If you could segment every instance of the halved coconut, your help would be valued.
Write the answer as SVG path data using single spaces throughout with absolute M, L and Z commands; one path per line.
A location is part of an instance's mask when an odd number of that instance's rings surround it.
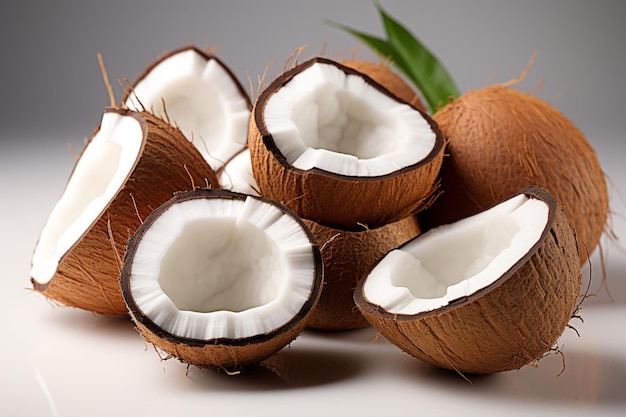
M 576 240 L 564 214 L 554 198 L 544 190 L 532 187 L 487 210 L 449 225 L 430 230 L 386 255 L 360 284 L 355 293 L 355 302 L 364 315 L 386 338 L 408 353 L 433 365 L 466 373 L 484 374 L 516 369 L 536 360 L 552 348 L 566 327 L 576 308 L 581 286 L 581 277 Z
M 187 138 L 191 140 L 211 166 L 216 171 L 233 156 L 244 148 L 247 140 L 248 119 L 250 115 L 251 105 L 249 97 L 235 76 L 225 64 L 215 56 L 204 52 L 193 45 L 168 52 L 147 67 L 134 83 L 132 87 L 123 100 L 124 105 L 132 109 L 150 111 L 180 128 Z
M 63 194 L 53 209 L 41 233 L 32 257 L 31 280 L 35 291 L 64 304 L 105 314 L 126 315 L 127 311 L 119 287 L 119 277 L 127 242 L 132 234 L 153 209 L 169 199 L 175 191 L 190 189 L 194 186 L 219 186 L 216 175 L 199 153 L 178 130 L 151 114 L 109 108 L 103 115 L 101 123 L 79 158 Z
M 145 339 L 163 351 L 189 364 L 235 370 L 265 359 L 292 341 L 304 329 L 308 315 L 319 299 L 323 268 L 319 249 L 311 233 L 295 214 L 269 199 L 221 190 L 198 190 L 178 194 L 153 212 L 142 225 L 130 242 L 121 279 L 121 288 L 131 316 Z
M 345 231 L 324 226 L 306 219 L 302 219 L 316 238 L 320 246 L 324 267 L 324 285 L 319 302 L 313 311 L 308 322 L 308 327 L 321 330 L 347 330 L 365 327 L 369 324 L 356 307 L 353 299 L 354 291 L 359 281 L 364 278 L 372 267 L 390 250 L 419 235 L 420 229 L 416 216 L 408 216 L 407 218 L 373 229 L 362 228 L 358 231 Z
M 361 223 L 373 228 L 399 220 L 420 209 L 434 192 L 443 155 L 444 143 L 440 130 L 430 117 L 394 95 L 368 77 L 355 70 L 324 58 L 313 58 L 282 74 L 264 90 L 257 101 L 250 121 L 249 138 L 253 172 L 261 194 L 281 202 L 303 217 L 327 226 L 348 230 L 358 229 Z

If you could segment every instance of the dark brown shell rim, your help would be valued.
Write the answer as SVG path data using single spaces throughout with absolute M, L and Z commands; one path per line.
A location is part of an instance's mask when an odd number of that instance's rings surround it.
M 368 76 L 342 64 L 323 57 L 315 57 L 304 62 L 283 73 L 274 80 L 270 84 L 260 95 L 255 105 L 253 115 L 256 126 L 261 134 L 264 145 L 285 169 L 302 174 L 309 173 L 341 179 L 345 181 L 374 181 L 393 177 L 431 163 L 442 151 L 445 144 L 443 135 L 437 123 L 429 115 L 408 102 L 398 97 Z M 406 104 L 419 113 L 429 124 L 436 137 L 435 143 L 430 153 L 421 160 L 412 165 L 407 166 L 391 173 L 378 176 L 364 177 L 359 177 L 344 175 L 314 167 L 309 170 L 303 170 L 295 167 L 288 163 L 286 159 L 277 146 L 265 123 L 264 114 L 266 105 L 270 97 L 297 75 L 317 63 L 331 65 L 336 67 L 345 73 L 362 77 L 367 83 L 380 92 L 400 102 Z
M 321 291 L 323 280 L 323 264 L 320 250 L 313 235 L 301 219 L 292 211 L 272 200 L 262 197 L 240 193 L 222 189 L 212 189 L 205 188 L 179 192 L 152 212 L 144 221 L 130 240 L 124 260 L 120 281 L 122 295 L 133 320 L 138 321 L 159 338 L 194 347 L 200 347 L 208 345 L 241 346 L 265 342 L 278 335 L 286 332 L 301 322 L 313 307 Z M 218 338 L 205 340 L 178 336 L 167 331 L 152 321 L 148 316 L 144 314 L 134 300 L 130 286 L 132 271 L 132 262 L 139 243 L 146 232 L 157 219 L 171 206 L 188 200 L 212 198 L 242 200 L 253 198 L 275 206 L 298 223 L 306 234 L 313 250 L 314 262 L 315 269 L 314 274 L 315 278 L 308 299 L 298 312 L 289 321 L 270 332 L 243 338 Z

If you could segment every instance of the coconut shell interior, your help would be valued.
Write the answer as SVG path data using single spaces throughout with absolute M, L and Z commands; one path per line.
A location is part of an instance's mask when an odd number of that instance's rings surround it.
M 455 300 L 440 309 L 413 315 L 391 314 L 369 301 L 363 293 L 363 280 L 359 284 L 355 292 L 355 303 L 369 322 L 394 344 L 412 356 L 438 367 L 470 374 L 486 374 L 517 369 L 540 358 L 553 347 L 567 326 L 578 305 L 582 280 L 579 263 L 577 242 L 563 211 L 549 194 L 541 190 L 533 189 L 526 192 L 533 198 L 539 198 L 549 205 L 550 211 L 548 223 L 539 241 L 504 275 L 487 287 L 464 298 Z
M 308 297 L 299 311 L 295 312 L 289 321 L 269 332 L 241 338 L 219 338 L 207 340 L 194 339 L 177 336 L 163 329 L 144 313 L 134 299 L 131 289 L 131 283 L 133 272 L 133 258 L 139 242 L 145 233 L 164 211 L 175 204 L 197 198 L 245 199 L 246 195 L 225 190 L 211 189 L 197 189 L 193 191 L 178 193 L 155 210 L 151 214 L 139 228 L 129 243 L 120 282 L 120 286 L 131 316 L 138 330 L 144 339 L 166 353 L 186 363 L 201 367 L 218 368 L 236 372 L 249 365 L 258 363 L 274 354 L 291 342 L 305 329 L 308 317 L 320 298 L 323 279 L 323 269 L 322 258 L 314 237 L 304 225 L 303 230 L 307 233 L 313 249 L 314 266 L 312 285 Z M 296 215 L 272 201 L 261 197 L 249 197 L 260 199 L 281 208 L 297 222 L 302 222 Z
M 399 75 L 388 65 L 383 62 L 373 62 L 361 60 L 347 60 L 340 63 L 368 76 L 378 83 L 403 100 L 409 103 L 425 113 L 427 110 L 416 91 Z
M 193 145 L 175 128 L 149 113 L 141 113 L 120 109 L 107 109 L 129 117 L 133 117 L 141 124 L 144 135 L 142 149 L 135 164 L 122 187 L 95 221 L 70 249 L 61 257 L 55 274 L 48 283 L 42 284 L 31 278 L 34 290 L 63 304 L 103 314 L 124 315 L 128 314 L 119 286 L 120 274 L 128 240 L 154 208 L 171 198 L 174 192 L 208 184 L 214 187 L 219 187 L 216 175 Z

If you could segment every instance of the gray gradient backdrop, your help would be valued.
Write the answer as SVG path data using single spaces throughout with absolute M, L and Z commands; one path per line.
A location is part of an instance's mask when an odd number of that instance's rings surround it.
M 270 75 L 276 75 L 284 61 L 296 47 L 309 45 L 303 56 L 311 56 L 323 48 L 331 58 L 349 55 L 355 48 L 362 57 L 368 56 L 368 50 L 351 37 L 327 25 L 323 20 L 331 19 L 381 36 L 382 28 L 373 1 L 339 0 L 292 1 L 249 1 L 240 0 L 218 1 L 131 1 L 62 1 L 4 0 L 0 6 L 0 36 L 2 43 L 0 74 L 0 129 L 3 146 L 30 143 L 36 136 L 64 142 L 90 135 L 108 101 L 95 55 L 102 52 L 112 81 L 123 76 L 133 80 L 148 63 L 167 50 L 192 43 L 202 46 L 210 44 L 218 48 L 218 54 L 245 84 L 248 75 L 255 80 L 270 63 Z M 587 133 L 610 129 L 620 132 L 626 131 L 623 104 L 626 88 L 624 81 L 626 26 L 626 2 L 619 0 L 574 1 L 570 0 L 454 0 L 381 0 L 384 9 L 408 26 L 442 59 L 463 90 L 510 79 L 520 74 L 535 50 L 538 54 L 536 62 L 521 89 L 530 90 L 541 87 L 537 94 L 551 101 Z M 593 136 L 591 140 L 601 146 L 607 138 Z M 121 97 L 121 89 L 116 85 L 116 96 Z

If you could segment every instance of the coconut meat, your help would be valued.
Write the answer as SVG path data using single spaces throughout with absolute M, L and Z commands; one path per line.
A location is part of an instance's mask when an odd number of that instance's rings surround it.
M 452 224 L 432 229 L 403 246 L 388 253 L 369 274 L 363 286 L 364 295 L 370 302 L 380 306 L 389 313 L 413 315 L 444 307 L 452 301 L 469 296 L 493 283 L 502 276 L 539 241 L 547 225 L 549 208 L 543 201 L 522 195 L 518 195 L 490 209 Z
M 196 147 L 212 168 L 216 170 L 245 146 L 250 112 L 248 102 L 227 70 L 215 59 L 208 59 L 192 48 L 172 55 L 159 63 L 143 78 L 134 87 L 125 104 L 132 109 L 147 110 L 177 126 L 187 138 L 193 142 Z
M 32 258 L 31 277 L 41 284 L 49 282 L 54 275 L 61 259 L 99 217 L 122 186 L 135 165 L 142 147 L 144 134 L 141 124 L 134 117 L 113 112 L 108 112 L 103 115 L 99 129 L 85 148 L 78 161 L 62 195 L 51 212 L 42 230 Z
M 230 160 L 223 168 L 219 176 L 220 185 L 225 189 L 241 193 L 252 195 L 259 195 L 257 184 L 253 174 L 249 148 L 246 148 Z
M 139 309 L 153 322 L 173 335 L 200 340 L 224 338 L 238 339 L 268 333 L 291 320 L 301 309 L 308 299 L 314 284 L 315 268 L 312 244 L 302 226 L 276 207 L 248 196 L 245 200 L 227 199 L 193 199 L 174 204 L 159 216 L 139 241 L 132 263 L 130 286 L 132 296 Z
M 295 76 L 268 99 L 264 112 L 265 125 L 276 145 L 289 164 L 303 170 L 316 168 L 347 176 L 371 177 L 385 175 L 417 163 L 426 157 L 434 148 L 436 137 L 430 125 L 416 109 L 385 94 L 357 74 L 348 74 L 335 65 L 317 62 Z

